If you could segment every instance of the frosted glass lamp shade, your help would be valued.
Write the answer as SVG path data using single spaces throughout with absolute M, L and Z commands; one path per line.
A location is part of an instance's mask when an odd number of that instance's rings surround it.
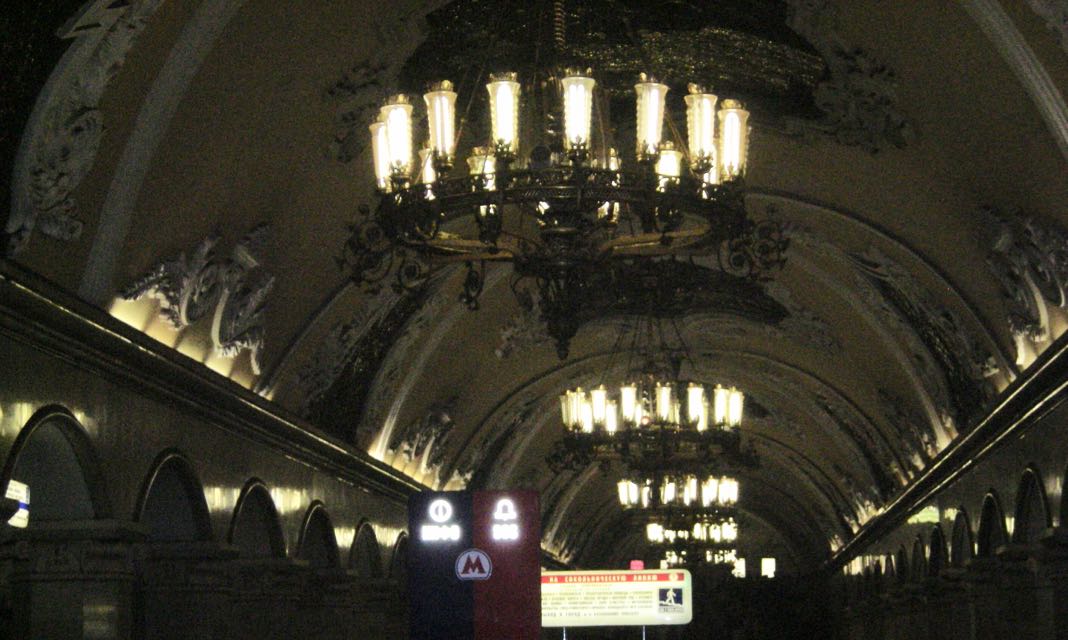
M 652 78 L 641 73 L 641 81 L 635 85 L 637 111 L 636 116 L 637 127 L 636 136 L 636 153 L 639 159 L 656 155 L 660 146 L 664 116 L 665 100 L 668 90 L 668 86 L 657 82 Z
M 732 100 L 724 100 L 718 115 L 720 128 L 720 143 L 719 156 L 720 174 L 723 179 L 727 180 L 743 176 L 745 172 L 748 147 L 748 122 L 749 112 L 744 109 L 739 102 Z
M 413 157 L 412 134 L 412 106 L 404 95 L 398 95 L 391 98 L 388 103 L 380 109 L 380 121 L 385 124 L 387 155 L 391 176 L 410 176 Z
M 565 148 L 569 150 L 576 148 L 589 148 L 590 138 L 593 100 L 593 91 L 596 83 L 594 79 L 585 75 L 569 74 L 561 80 L 561 85 L 564 107 L 564 120 Z
M 433 86 L 424 96 L 427 110 L 427 117 L 429 137 L 429 145 L 437 163 L 450 164 L 455 150 L 455 104 L 457 95 L 453 90 L 452 82 L 443 81 Z
M 491 81 L 486 85 L 489 96 L 491 127 L 491 145 L 497 154 L 514 156 L 518 152 L 519 124 L 519 106 L 520 88 L 515 72 L 497 75 L 491 75 Z

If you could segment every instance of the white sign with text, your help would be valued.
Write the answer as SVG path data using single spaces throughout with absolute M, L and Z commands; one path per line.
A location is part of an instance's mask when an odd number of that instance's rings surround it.
M 681 569 L 635 571 L 592 571 L 546 572 L 541 573 L 542 627 L 630 626 L 676 625 L 687 624 L 692 620 L 692 580 L 689 571 Z

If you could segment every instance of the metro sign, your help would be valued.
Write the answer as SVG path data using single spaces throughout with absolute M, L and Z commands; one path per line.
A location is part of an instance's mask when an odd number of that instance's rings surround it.
M 461 580 L 486 580 L 492 575 L 493 565 L 491 559 L 484 551 L 477 549 L 469 549 L 461 553 L 458 557 L 455 564 L 455 570 L 457 577 Z
M 476 491 L 428 492 L 413 494 L 409 500 L 409 531 L 413 533 L 408 555 L 409 624 L 411 640 L 539 640 L 541 626 L 540 541 L 540 512 L 537 493 L 532 491 Z

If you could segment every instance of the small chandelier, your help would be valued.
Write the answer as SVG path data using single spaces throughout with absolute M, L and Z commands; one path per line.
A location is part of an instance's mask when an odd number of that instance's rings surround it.
M 733 548 L 726 549 L 685 549 L 676 551 L 672 549 L 666 550 L 660 564 L 661 568 L 670 568 L 699 565 L 727 565 L 734 568 L 738 561 L 737 550 Z
M 562 359 L 576 330 L 585 294 L 615 261 L 668 256 L 717 255 L 721 269 L 734 275 L 759 278 L 771 268 L 782 267 L 786 242 L 780 234 L 748 219 L 745 209 L 743 177 L 746 171 L 749 141 L 748 112 L 739 101 L 719 97 L 692 83 L 685 98 L 686 142 L 663 139 L 668 86 L 643 73 L 634 86 L 636 122 L 633 162 L 623 159 L 609 141 L 602 120 L 605 112 L 590 70 L 570 68 L 550 74 L 528 88 L 534 95 L 551 86 L 558 106 L 543 114 L 543 126 L 523 126 L 525 90 L 516 73 L 492 74 L 486 86 L 491 123 L 485 145 L 474 147 L 462 172 L 455 172 L 458 133 L 455 90 L 450 81 L 437 82 L 424 96 L 428 140 L 418 155 L 413 137 L 413 104 L 406 95 L 395 95 L 382 106 L 370 132 L 378 205 L 354 225 L 339 261 L 356 283 L 374 288 L 393 274 L 397 291 L 419 287 L 435 267 L 460 261 L 467 265 L 461 298 L 470 308 L 478 308 L 486 262 L 511 262 L 515 279 L 535 282 L 541 315 Z M 546 96 L 533 95 L 532 105 L 550 104 Z M 542 137 L 524 142 L 530 131 L 542 131 Z
M 676 523 L 663 524 L 659 522 L 651 522 L 646 525 L 646 537 L 648 542 L 653 545 L 684 546 L 716 545 L 734 543 L 739 535 L 737 525 L 733 518 L 727 518 L 720 520 L 714 520 L 698 519 L 690 528 Z
M 644 509 L 670 508 L 672 507 L 709 509 L 731 507 L 738 501 L 739 484 L 736 479 L 724 476 L 712 476 L 700 477 L 694 474 L 658 474 L 658 476 L 637 482 L 630 479 L 621 480 L 617 484 L 619 503 L 625 509 L 639 508 Z

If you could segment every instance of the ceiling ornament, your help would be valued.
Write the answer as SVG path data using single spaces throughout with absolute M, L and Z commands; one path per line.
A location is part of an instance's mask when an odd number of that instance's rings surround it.
M 326 153 L 328 157 L 342 163 L 348 163 L 363 153 L 366 147 L 366 127 L 377 117 L 378 105 L 393 91 L 404 60 L 408 59 L 425 37 L 421 27 L 424 17 L 422 12 L 410 12 L 397 19 L 392 20 L 385 26 L 370 30 L 377 35 L 377 44 L 367 46 L 372 53 L 369 58 L 353 65 L 326 91 L 325 100 L 334 105 L 334 134 L 327 146 Z
M 51 238 L 68 241 L 80 239 L 84 224 L 78 217 L 78 207 L 73 194 L 92 167 L 99 150 L 105 127 L 100 102 L 109 84 L 123 66 L 126 56 L 163 0 L 141 0 L 127 3 L 94 2 L 88 4 L 59 36 L 76 39 L 41 94 L 50 96 L 32 114 L 22 143 L 23 149 L 13 175 L 13 207 L 6 228 L 7 246 L 2 249 L 10 256 L 25 248 L 34 229 Z
M 176 258 L 159 263 L 146 274 L 122 290 L 121 296 L 129 301 L 151 296 L 159 302 L 159 315 L 177 330 L 184 330 L 209 314 L 213 316 L 210 330 L 214 349 L 220 356 L 232 358 L 244 351 L 249 351 L 252 372 L 257 375 L 261 373 L 264 342 L 264 310 L 275 279 L 263 265 L 270 226 L 264 223 L 257 226 L 235 245 L 229 258 L 221 260 L 214 251 L 221 237 L 215 232 L 206 237 L 187 255 L 184 251 Z
M 814 90 L 815 104 L 824 114 L 822 119 L 817 121 L 793 117 L 786 117 L 787 131 L 802 135 L 818 132 L 833 136 L 841 144 L 860 147 L 872 153 L 892 147 L 903 148 L 915 138 L 915 132 L 910 120 L 898 105 L 897 82 L 893 71 L 861 49 L 848 45 L 838 31 L 836 13 L 830 0 L 787 0 L 788 12 L 787 25 L 810 43 L 827 64 L 827 75 Z
M 987 264 L 997 279 L 1007 310 L 1009 328 L 1020 350 L 1019 341 L 1040 343 L 1051 340 L 1049 308 L 1068 308 L 1068 233 L 1060 226 L 1014 212 L 1003 212 L 990 208 L 983 208 L 980 213 L 987 223 L 982 227 L 994 231 L 985 240 L 988 247 Z
M 1062 49 L 1068 55 L 1068 0 L 1028 0 L 1028 3 L 1034 12 L 1038 14 L 1045 22 L 1047 27 L 1055 34 Z
M 722 99 L 692 83 L 686 96 L 687 137 L 664 135 L 668 86 L 642 73 L 636 85 L 635 150 L 625 159 L 615 152 L 615 131 L 606 126 L 606 99 L 589 70 L 551 66 L 520 83 L 516 73 L 491 75 L 485 87 L 489 95 L 489 145 L 472 148 L 463 171 L 453 171 L 458 151 L 457 94 L 449 80 L 434 83 L 424 97 L 428 142 L 416 159 L 413 137 L 415 107 L 406 95 L 392 96 L 380 109 L 379 120 L 370 126 L 378 201 L 374 210 L 363 206 L 339 258 L 353 281 L 372 290 L 389 280 L 398 291 L 419 287 L 435 269 L 454 262 L 467 265 L 460 301 L 477 310 L 488 262 L 509 262 L 517 299 L 529 305 L 536 293 L 540 313 L 562 359 L 567 355 L 570 341 L 588 313 L 588 298 L 627 276 L 629 265 L 658 258 L 717 254 L 722 272 L 757 280 L 783 265 L 786 243 L 775 223 L 751 221 L 745 209 L 743 179 L 748 159 L 749 113 L 736 100 Z M 554 3 L 557 21 L 564 21 L 562 3 Z M 563 52 L 563 33 L 556 33 L 556 52 Z

